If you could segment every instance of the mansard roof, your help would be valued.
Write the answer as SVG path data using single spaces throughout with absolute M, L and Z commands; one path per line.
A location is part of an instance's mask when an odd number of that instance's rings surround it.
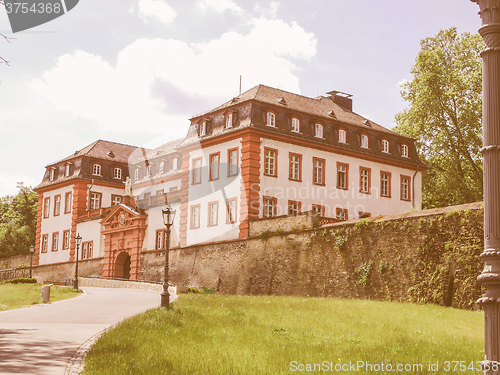
M 139 147 L 119 143 L 102 140 L 98 140 L 58 162 L 66 161 L 75 158 L 84 156 L 103 160 L 107 160 L 122 163 L 128 163 L 129 155 Z

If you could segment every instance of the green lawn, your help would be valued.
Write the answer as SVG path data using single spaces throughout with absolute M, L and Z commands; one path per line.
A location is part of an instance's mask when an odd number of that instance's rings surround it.
M 88 353 L 83 374 L 149 374 L 275 374 L 310 373 L 304 366 L 318 364 L 337 371 L 327 371 L 342 374 L 354 374 L 389 373 L 378 366 L 393 366 L 394 370 L 398 364 L 422 364 L 421 370 L 417 367 L 407 371 L 394 371 L 407 374 L 480 374 L 480 371 L 460 371 L 460 365 L 478 369 L 477 361 L 483 360 L 483 313 L 444 308 L 432 305 L 419 305 L 359 300 L 346 300 L 296 297 L 193 295 L 181 295 L 171 311 L 159 308 L 125 321 L 99 339 Z M 429 365 L 437 363 L 438 371 L 429 370 Z M 350 364 L 360 367 L 344 367 Z M 455 365 L 458 371 L 451 371 Z M 461 361 L 457 365 L 451 361 Z
M 42 284 L 0 284 L 0 311 L 9 310 L 41 303 L 41 294 Z M 50 293 L 50 301 L 52 302 L 75 297 L 82 292 L 68 287 L 52 286 Z

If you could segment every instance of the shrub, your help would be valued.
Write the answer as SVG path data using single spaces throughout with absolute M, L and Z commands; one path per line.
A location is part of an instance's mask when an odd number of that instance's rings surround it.
M 25 284 L 34 283 L 32 284 L 37 283 L 36 279 L 30 278 L 14 278 L 16 279 L 7 280 L 0 283 L 1 284 L 16 284 L 27 283 Z

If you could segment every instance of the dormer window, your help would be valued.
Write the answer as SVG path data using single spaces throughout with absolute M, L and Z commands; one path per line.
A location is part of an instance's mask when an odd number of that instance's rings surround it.
M 134 176 L 135 180 L 138 180 L 139 178 L 139 173 L 140 169 L 138 167 L 136 170 L 135 168 Z
M 166 162 L 162 161 L 159 164 L 159 173 L 162 174 L 164 173 L 164 169 L 165 163 Z
M 64 172 L 65 177 L 69 177 L 70 175 L 70 166 L 72 165 L 68 164 L 65 164 L 65 174 Z
M 151 165 L 148 165 L 146 169 L 146 177 L 151 177 Z
M 368 148 L 369 146 L 368 136 L 366 134 L 362 134 L 361 137 L 361 147 L 364 148 Z
M 401 150 L 401 156 L 404 157 L 409 157 L 409 150 L 407 145 L 405 144 L 403 144 Z
M 113 178 L 114 177 L 116 179 L 122 179 L 122 169 L 118 167 L 114 168 Z
M 342 143 L 346 143 L 346 131 L 343 129 L 339 129 L 338 134 L 339 142 Z
M 382 139 L 382 152 L 387 153 L 389 153 L 389 141 L 384 139 L 383 141 Z
M 292 118 L 291 127 L 291 131 L 294 132 L 299 133 L 300 131 L 300 120 L 297 118 Z
M 49 171 L 49 181 L 54 181 L 55 177 L 55 168 L 51 168 Z
M 225 128 L 232 128 L 233 124 L 233 116 L 232 112 L 225 114 Z
M 95 163 L 94 165 L 93 163 L 92 175 L 101 176 L 102 176 L 101 174 L 102 168 L 100 164 Z
M 323 138 L 323 125 L 318 123 L 316 123 L 315 126 L 315 137 L 319 138 Z
M 272 127 L 276 127 L 275 114 L 272 112 L 267 112 L 267 120 L 266 125 Z
M 178 158 L 173 158 L 172 161 L 171 168 L 174 172 L 175 171 L 178 169 Z
M 199 123 L 199 136 L 202 137 L 200 136 L 205 136 L 206 134 L 206 121 L 203 121 Z

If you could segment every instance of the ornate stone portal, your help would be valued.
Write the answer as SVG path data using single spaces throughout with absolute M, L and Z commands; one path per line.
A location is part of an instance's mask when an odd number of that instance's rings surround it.
M 101 225 L 105 228 L 101 231 L 104 236 L 104 249 L 105 247 L 102 275 L 104 277 L 135 280 L 139 280 L 141 252 L 147 226 L 146 223 L 147 215 L 141 214 L 128 206 L 119 204 L 102 220 Z
M 483 61 L 483 146 L 482 150 L 484 158 L 484 250 L 480 257 L 485 261 L 485 266 L 478 280 L 486 289 L 486 293 L 477 302 L 483 306 L 485 317 L 485 360 L 483 364 L 484 374 L 500 374 L 500 310 L 500 0 L 471 0 L 479 5 L 480 9 L 479 13 L 482 21 L 482 27 L 478 30 L 485 42 L 485 48 L 481 54 Z

